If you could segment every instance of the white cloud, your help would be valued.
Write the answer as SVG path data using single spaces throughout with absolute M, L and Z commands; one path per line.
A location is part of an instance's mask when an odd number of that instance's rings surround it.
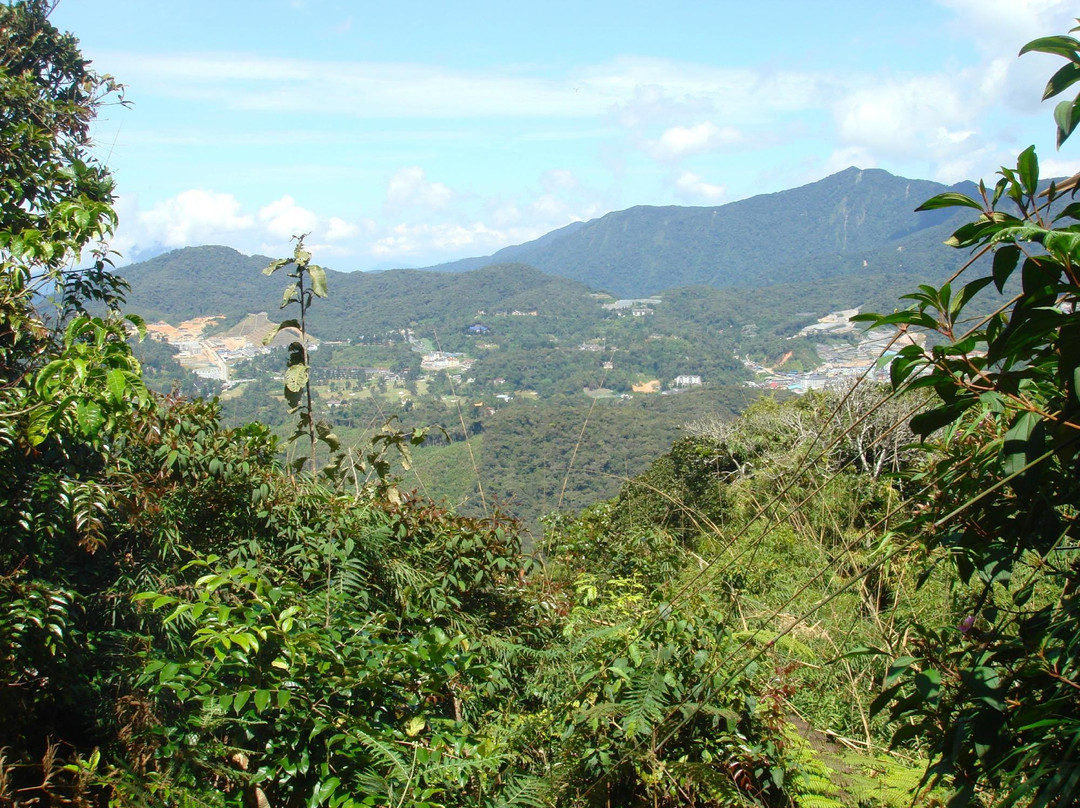
M 559 218 L 565 215 L 567 205 L 556 194 L 546 193 L 536 198 L 529 207 L 532 213 L 543 221 L 548 221 Z
M 358 234 L 360 228 L 355 224 L 346 221 L 338 217 L 330 217 L 327 224 L 326 233 L 326 239 L 332 242 L 351 238 Z
M 533 199 L 518 202 L 506 201 L 490 205 L 484 220 L 427 222 L 414 224 L 400 223 L 386 230 L 371 243 L 369 250 L 373 257 L 384 260 L 409 259 L 421 262 L 437 263 L 462 257 L 490 253 L 509 245 L 527 242 L 571 222 L 595 217 L 603 212 L 598 205 L 580 200 L 574 202 L 555 193 L 542 192 Z M 566 182 L 569 178 L 568 172 L 549 179 Z M 569 190 L 578 191 L 576 182 Z
M 685 199 L 699 203 L 703 201 L 714 204 L 721 202 L 726 197 L 726 190 L 724 186 L 707 183 L 699 176 L 691 172 L 684 172 L 678 178 L 675 183 L 678 194 Z
M 288 194 L 261 208 L 258 212 L 258 219 L 269 234 L 283 240 L 311 232 L 318 226 L 318 218 L 314 213 L 296 204 L 295 200 Z
M 878 168 L 878 161 L 863 146 L 852 146 L 834 150 L 825 161 L 823 165 L 824 174 L 829 175 L 853 166 L 860 168 Z M 802 182 L 810 182 L 820 178 L 822 171 L 815 168 L 812 173 L 802 178 Z
M 1028 42 L 1038 37 L 1064 33 L 1074 25 L 1075 4 L 1066 0 L 938 0 L 957 15 L 951 26 L 958 37 L 974 43 L 989 61 L 983 68 L 983 89 L 988 96 L 1004 102 L 1011 110 L 1030 113 L 1038 109 L 1043 87 L 1050 74 L 1064 63 L 1060 58 L 1039 54 L 1029 54 L 1017 60 L 1018 50 Z
M 246 253 L 289 254 L 291 237 L 310 231 L 309 248 L 323 262 L 330 258 L 342 269 L 356 268 L 371 259 L 391 260 L 406 259 L 412 264 L 433 264 L 470 255 L 482 255 L 512 244 L 523 243 L 576 220 L 595 217 L 604 211 L 571 170 L 553 169 L 538 176 L 540 189 L 516 199 L 460 198 L 443 184 L 429 181 L 421 169 L 414 167 L 396 172 L 388 190 L 388 201 L 400 206 L 427 207 L 423 223 L 404 216 L 394 226 L 373 218 L 320 215 L 300 204 L 288 194 L 268 203 L 248 209 L 233 195 L 198 189 L 187 190 L 141 211 L 137 198 L 126 194 L 116 200 L 122 223 L 112 245 L 130 260 L 159 249 L 222 243 Z
M 710 151 L 739 143 L 744 139 L 737 128 L 729 126 L 719 127 L 709 120 L 692 126 L 676 126 L 668 129 L 662 133 L 659 139 L 650 143 L 649 149 L 654 156 L 663 160 L 675 159 Z
M 1015 161 L 1015 156 L 986 147 L 982 147 L 958 154 L 950 159 L 943 159 L 936 164 L 930 179 L 943 183 L 950 184 L 964 180 L 976 181 L 981 178 L 986 179 L 992 184 L 996 177 L 991 176 L 997 166 Z
M 1046 179 L 1058 177 L 1070 177 L 1078 171 L 1080 171 L 1080 161 L 1056 158 L 1040 158 L 1040 175 Z
M 552 192 L 572 190 L 576 190 L 579 186 L 579 181 L 574 173 L 565 169 L 553 169 L 544 173 L 541 179 L 541 183 L 545 190 Z
M 521 221 L 522 215 L 520 208 L 513 202 L 505 202 L 495 206 L 491 213 L 491 218 L 495 226 L 501 228 L 508 227 Z
M 572 77 L 546 78 L 523 76 L 513 72 L 452 70 L 439 66 L 403 63 L 311 60 L 259 56 L 247 53 L 181 53 L 153 55 L 106 51 L 95 56 L 117 74 L 139 76 L 141 89 L 169 98 L 194 99 L 233 109 L 309 113 L 319 112 L 363 118 L 408 117 L 431 118 L 485 116 L 542 117 L 552 115 L 582 116 L 599 114 L 613 102 L 604 88 L 585 86 Z
M 156 204 L 148 211 L 136 213 L 135 226 L 127 237 L 135 244 L 146 246 L 155 244 L 167 247 L 179 247 L 197 244 L 214 243 L 223 237 L 252 229 L 255 225 L 254 217 L 244 213 L 238 200 L 232 195 L 197 189 L 191 189 Z
M 1062 33 L 1071 27 L 1076 10 L 1073 3 L 1063 0 L 940 0 L 941 4 L 953 10 L 958 16 L 952 27 L 966 38 L 973 38 L 984 49 L 998 54 L 1005 49 L 1011 49 L 1010 57 L 1025 43 L 1036 37 Z
M 471 255 L 480 255 L 491 252 L 511 244 L 518 244 L 534 239 L 555 228 L 548 225 L 496 228 L 479 221 L 462 224 L 448 222 L 429 224 L 397 224 L 370 245 L 370 255 L 382 259 L 413 258 L 434 263 Z
M 496 246 L 505 246 L 507 235 L 505 231 L 491 229 L 482 223 L 463 225 L 448 223 L 415 225 L 399 224 L 392 228 L 389 233 L 376 241 L 371 247 L 371 253 L 377 257 L 390 258 L 409 256 L 422 256 L 440 251 L 460 252 L 464 248 L 473 248 L 478 254 Z
M 656 121 L 700 117 L 722 111 L 727 121 L 761 120 L 769 111 L 805 109 L 818 104 L 823 77 L 800 72 L 726 67 L 649 57 L 623 57 L 604 63 L 583 66 L 555 76 L 524 75 L 518 67 L 453 70 L 437 65 L 269 57 L 247 53 L 184 53 L 142 54 L 104 51 L 94 57 L 117 75 L 139 76 L 139 92 L 171 99 L 193 100 L 224 109 L 326 114 L 355 118 L 567 118 L 600 117 L 612 112 L 619 124 L 632 127 Z
M 225 244 L 246 252 L 261 251 L 273 254 L 287 248 L 292 236 L 317 230 L 320 224 L 316 214 L 298 205 L 292 197 L 287 195 L 265 205 L 252 214 L 233 195 L 200 189 L 190 189 L 154 204 L 148 210 L 141 210 L 137 199 L 130 196 L 118 196 L 117 209 L 122 219 L 112 246 L 128 257 L 157 248 L 176 248 L 209 244 Z M 335 217 L 328 225 L 327 238 L 331 235 L 344 239 L 349 227 L 357 228 Z
M 441 183 L 428 181 L 424 170 L 417 166 L 401 168 L 391 177 L 387 185 L 386 204 L 389 209 L 398 210 L 410 207 L 418 207 L 434 210 L 445 208 L 454 199 L 454 194 L 449 187 Z
M 867 148 L 880 155 L 901 158 L 922 154 L 928 156 L 927 148 L 935 153 L 968 148 L 966 143 L 975 133 L 967 128 L 985 103 L 970 80 L 970 76 L 948 77 L 939 75 L 911 77 L 857 89 L 839 100 L 834 109 L 838 134 L 846 144 Z

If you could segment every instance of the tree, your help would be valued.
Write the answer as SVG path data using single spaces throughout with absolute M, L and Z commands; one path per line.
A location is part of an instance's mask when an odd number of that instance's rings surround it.
M 21 373 L 19 365 L 34 355 L 32 349 L 22 350 L 20 343 L 42 337 L 41 326 L 32 313 L 30 294 L 40 286 L 72 287 L 67 301 L 75 305 L 83 294 L 113 300 L 118 287 L 107 271 L 107 253 L 99 251 L 91 271 L 64 271 L 87 245 L 109 236 L 117 220 L 111 204 L 113 184 L 108 172 L 91 154 L 89 127 L 102 103 L 119 98 L 121 89 L 111 77 L 96 74 L 82 56 L 72 35 L 59 32 L 47 19 L 51 4 L 43 0 L 28 0 L 0 7 L 0 201 L 0 369 L 7 384 Z
M 87 247 L 109 235 L 115 223 L 110 174 L 90 153 L 89 126 L 101 104 L 118 96 L 118 85 L 88 68 L 72 35 L 61 33 L 48 22 L 49 2 L 29 0 L 0 5 L 0 682 L 0 715 L 11 717 L 0 730 L 0 745 L 17 764 L 48 753 L 48 737 L 84 732 L 87 713 L 95 708 L 91 684 L 94 653 L 86 618 L 88 583 L 101 568 L 109 515 L 119 503 L 106 478 L 115 469 L 116 442 L 150 401 L 127 342 L 126 324 L 116 317 L 90 317 L 84 304 L 93 299 L 111 306 L 124 288 L 111 274 L 105 247 L 97 248 L 91 269 L 71 270 Z M 59 318 L 46 319 L 35 305 L 35 294 L 52 288 L 60 301 Z
M 890 707 L 897 724 L 896 744 L 916 736 L 931 742 L 934 758 L 928 777 L 954 784 L 953 805 L 967 805 L 989 788 L 1008 804 L 1073 805 L 1080 801 L 1080 564 L 1076 554 L 1080 479 L 1080 204 L 1073 201 L 1077 183 L 1041 182 L 1035 148 L 1021 152 L 1014 168 L 1003 167 L 993 189 L 980 185 L 978 198 L 946 192 L 922 204 L 920 211 L 959 206 L 979 211 L 976 220 L 958 229 L 947 244 L 974 254 L 961 272 L 974 276 L 961 286 L 959 276 L 939 288 L 924 286 L 907 296 L 915 305 L 893 315 L 863 317 L 874 324 L 926 329 L 939 337 L 933 347 L 906 346 L 890 366 L 896 390 L 930 390 L 936 401 L 910 423 L 924 441 L 928 494 L 905 533 L 922 544 L 930 564 L 948 563 L 953 570 L 955 611 L 950 625 L 914 624 L 919 650 L 894 662 L 877 705 Z M 1021 51 L 1058 54 L 1068 61 L 1047 83 L 1044 98 L 1056 96 L 1080 81 L 1080 41 L 1069 35 L 1034 40 Z M 1060 103 L 1055 113 L 1060 147 L 1080 120 L 1080 95 Z M 989 317 L 968 320 L 968 304 L 995 291 L 1000 295 Z
M 310 338 L 307 328 L 307 315 L 314 297 L 326 298 L 327 294 L 326 274 L 324 268 L 311 262 L 311 254 L 303 248 L 305 235 L 294 237 L 297 243 L 292 257 L 273 260 L 262 272 L 268 276 L 285 267 L 294 267 L 287 275 L 295 280 L 286 286 L 280 308 L 295 304 L 299 307 L 300 318 L 287 320 L 279 324 L 266 339 L 267 344 L 284 329 L 295 329 L 300 339 L 290 343 L 288 366 L 284 376 L 284 396 L 291 413 L 299 413 L 296 430 L 290 441 L 306 435 L 310 446 L 310 457 L 297 459 L 296 466 L 301 469 L 310 459 L 312 473 L 317 469 L 316 451 L 318 438 L 326 440 L 333 451 L 337 449 L 337 439 L 330 434 L 328 425 L 315 422 L 313 399 L 311 391 L 309 358 Z

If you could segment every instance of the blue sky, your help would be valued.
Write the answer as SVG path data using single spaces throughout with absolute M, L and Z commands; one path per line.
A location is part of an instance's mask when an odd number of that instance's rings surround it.
M 130 107 L 106 107 L 95 129 L 96 152 L 115 171 L 121 225 L 113 245 L 128 261 L 180 246 L 223 243 L 248 253 L 285 254 L 291 235 L 307 231 L 318 261 L 339 270 L 430 265 L 527 241 L 558 227 L 636 205 L 713 205 L 805 184 L 852 165 L 945 182 L 987 177 L 1031 143 L 1038 144 L 1045 174 L 1072 175 L 1080 162 L 1054 150 L 1050 104 L 1039 104 L 1042 86 L 1061 60 L 1015 54 L 1029 38 L 1067 31 L 1078 11 L 1062 0 L 987 0 L 659 2 L 348 2 L 344 0 L 63 0 L 51 19 L 76 35 L 96 68 L 124 82 Z

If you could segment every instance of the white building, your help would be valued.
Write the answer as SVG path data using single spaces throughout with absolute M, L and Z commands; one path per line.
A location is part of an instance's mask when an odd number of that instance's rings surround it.
M 673 381 L 673 386 L 679 388 L 683 387 L 698 386 L 702 385 L 702 379 L 700 375 L 678 375 Z

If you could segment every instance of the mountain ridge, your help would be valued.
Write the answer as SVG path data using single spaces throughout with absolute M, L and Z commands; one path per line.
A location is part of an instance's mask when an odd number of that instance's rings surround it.
M 475 309 L 518 304 L 491 296 L 493 282 L 513 294 L 551 284 L 551 296 L 563 300 L 597 289 L 624 297 L 644 297 L 674 289 L 699 286 L 736 289 L 765 289 L 793 283 L 821 282 L 828 287 L 865 276 L 904 277 L 906 284 L 943 279 L 967 258 L 963 252 L 944 248 L 941 243 L 968 217 L 966 208 L 915 213 L 917 205 L 945 190 L 975 193 L 973 183 L 944 184 L 894 176 L 883 170 L 852 167 L 811 184 L 711 207 L 637 205 L 587 222 L 575 222 L 524 244 L 507 247 L 491 255 L 420 269 L 393 269 L 367 273 L 326 270 L 334 293 L 314 311 L 318 320 L 369 313 L 373 308 L 399 307 L 398 319 L 420 319 L 447 294 L 475 300 Z M 280 302 L 279 285 L 260 275 L 269 257 L 244 255 L 228 247 L 201 246 L 172 251 L 119 270 L 133 284 L 128 301 L 133 310 L 164 319 L 202 315 L 209 308 L 232 315 L 275 310 Z M 473 273 L 494 267 L 501 268 L 474 278 Z
M 948 190 L 972 193 L 976 186 L 966 181 L 952 185 L 895 176 L 883 170 L 852 167 L 806 185 L 710 207 L 638 205 L 556 230 L 531 242 L 502 249 L 491 255 L 431 266 L 428 271 L 467 271 L 488 261 L 528 263 L 549 274 L 560 275 L 621 296 L 642 296 L 689 285 L 742 286 L 769 283 L 798 267 L 802 276 L 829 277 L 856 269 L 863 262 L 885 270 L 903 263 L 889 252 L 925 252 L 931 242 L 936 249 L 964 217 L 953 209 L 916 214 L 915 208 L 930 197 Z M 773 254 L 764 260 L 754 252 L 766 238 Z M 939 255 L 934 263 L 953 265 L 952 256 Z

